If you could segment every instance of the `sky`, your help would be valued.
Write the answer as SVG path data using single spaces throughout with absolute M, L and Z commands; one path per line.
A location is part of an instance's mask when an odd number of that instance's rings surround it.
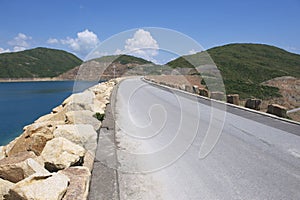
M 231 43 L 259 43 L 273 45 L 294 53 L 300 54 L 300 0 L 267 0 L 263 1 L 259 0 L 219 0 L 195 1 L 187 0 L 183 1 L 155 0 L 148 1 L 126 0 L 121 1 L 111 0 L 53 0 L 49 1 L 33 0 L 0 0 L 0 53 L 20 51 L 37 47 L 46 47 L 65 50 L 73 53 L 83 59 L 96 47 L 113 36 L 127 30 L 136 29 L 125 39 L 123 49 L 116 49 L 115 53 L 121 53 L 127 50 L 134 50 L 140 46 L 158 49 L 160 45 L 150 31 L 148 31 L 143 27 L 159 27 L 183 33 L 197 42 L 205 49 Z

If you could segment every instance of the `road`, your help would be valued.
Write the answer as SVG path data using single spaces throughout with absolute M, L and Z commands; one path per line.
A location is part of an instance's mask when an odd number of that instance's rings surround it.
M 286 122 L 255 113 L 216 103 L 172 90 L 164 89 L 144 82 L 137 78 L 123 81 L 117 90 L 115 106 L 116 134 L 117 151 L 118 191 L 119 199 L 271 199 L 300 199 L 300 148 L 299 125 Z M 112 167 L 117 165 L 112 162 Z

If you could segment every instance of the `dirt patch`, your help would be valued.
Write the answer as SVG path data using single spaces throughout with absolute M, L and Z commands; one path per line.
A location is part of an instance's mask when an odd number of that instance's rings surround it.
M 264 112 L 267 108 L 268 104 L 275 103 L 281 105 L 285 107 L 289 110 L 300 107 L 300 79 L 298 78 L 287 76 L 283 76 L 285 77 L 280 77 L 272 79 L 263 83 L 265 85 L 266 85 L 279 88 L 279 91 L 282 96 L 283 97 L 263 101 L 263 102 L 262 108 Z M 299 111 L 297 112 L 287 114 L 290 118 L 296 121 L 300 121 L 300 113 Z

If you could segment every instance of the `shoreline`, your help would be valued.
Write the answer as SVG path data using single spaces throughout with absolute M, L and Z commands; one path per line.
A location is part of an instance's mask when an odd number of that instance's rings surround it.
M 102 125 L 102 120 L 96 115 L 103 115 L 110 101 L 110 96 L 114 87 L 122 79 L 115 79 L 105 82 L 99 83 L 86 89 L 79 93 L 72 94 L 68 97 L 59 105 L 53 108 L 51 113 L 41 116 L 31 124 L 24 127 L 21 134 L 5 146 L 0 146 L 0 185 L 6 190 L 0 191 L 0 199 L 5 198 L 13 199 L 17 196 L 26 199 L 40 199 L 48 196 L 57 197 L 54 199 L 62 199 L 61 197 L 72 199 L 75 195 L 79 199 L 88 199 L 91 177 L 93 169 L 98 141 L 98 133 Z M 47 191 L 48 187 L 56 189 L 51 192 L 46 193 L 41 191 Z M 17 170 L 20 173 L 13 173 Z M 25 79 L 29 81 L 33 80 Z
M 53 78 L 48 77 L 46 78 L 0 78 L 0 83 L 11 82 L 36 82 L 53 81 L 73 81 L 75 80 L 67 79 L 60 79 L 55 77 Z
M 94 82 L 96 81 L 101 82 L 105 82 L 111 80 L 109 79 L 92 80 L 84 80 L 68 79 L 62 79 L 54 77 L 55 78 L 19 78 L 21 79 L 15 78 L 0 78 L 0 83 L 10 83 L 27 82 L 40 82 L 63 81 L 81 81 Z

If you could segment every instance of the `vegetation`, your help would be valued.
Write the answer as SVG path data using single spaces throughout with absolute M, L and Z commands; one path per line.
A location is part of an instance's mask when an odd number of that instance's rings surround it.
M 96 112 L 94 116 L 94 117 L 100 121 L 103 121 L 105 117 L 105 114 L 102 114 L 98 112 Z
M 141 58 L 136 57 L 128 55 L 112 55 L 110 56 L 105 56 L 98 58 L 92 60 L 94 60 L 98 62 L 116 63 L 119 63 L 123 65 L 130 64 L 138 64 L 140 65 L 145 64 L 149 64 L 152 62 L 143 59 Z
M 241 98 L 246 98 L 253 97 L 267 99 L 280 96 L 278 88 L 270 87 L 262 85 L 262 82 L 275 78 L 275 77 L 288 76 L 300 77 L 300 56 L 272 46 L 260 44 L 231 44 L 210 49 L 206 52 L 202 52 L 192 55 L 181 57 L 168 63 L 168 65 L 175 68 L 179 67 L 184 68 L 192 68 L 191 63 L 196 67 L 202 65 L 215 63 L 220 71 L 222 75 L 225 87 L 227 93 L 236 93 L 240 94 Z M 211 61 L 207 55 L 207 52 L 212 59 Z
M 214 48 L 195 54 L 180 57 L 164 65 L 156 65 L 149 61 L 129 55 L 121 55 L 105 56 L 92 60 L 100 62 L 106 62 L 116 64 L 119 68 L 123 65 L 128 65 L 126 70 L 130 69 L 136 74 L 171 74 L 171 69 L 188 68 L 189 74 L 205 76 L 204 84 L 208 82 L 210 86 L 216 80 L 213 76 L 218 72 L 207 70 L 206 66 L 216 64 L 221 73 L 227 94 L 238 93 L 241 98 L 245 98 L 254 97 L 264 99 L 268 99 L 280 96 L 278 88 L 261 85 L 263 82 L 277 77 L 286 76 L 292 76 L 300 78 L 300 55 L 290 53 L 282 49 L 272 46 L 260 44 L 231 44 Z M 75 56 L 64 51 L 44 48 L 37 48 L 35 49 L 12 53 L 6 53 L 0 54 L 0 78 L 23 78 L 46 77 L 55 77 L 81 64 L 81 60 Z M 189 70 L 196 67 L 201 73 L 201 75 L 195 70 Z M 185 69 L 181 69 L 182 73 L 187 71 Z M 221 83 L 215 83 L 216 87 Z
M 81 64 L 83 60 L 81 60 L 72 54 L 61 50 L 57 50 L 45 48 L 34 48 L 36 49 L 27 50 L 19 52 L 10 53 L 6 53 L 0 54 L 0 78 L 26 78 L 49 77 L 54 77 L 67 71 Z

